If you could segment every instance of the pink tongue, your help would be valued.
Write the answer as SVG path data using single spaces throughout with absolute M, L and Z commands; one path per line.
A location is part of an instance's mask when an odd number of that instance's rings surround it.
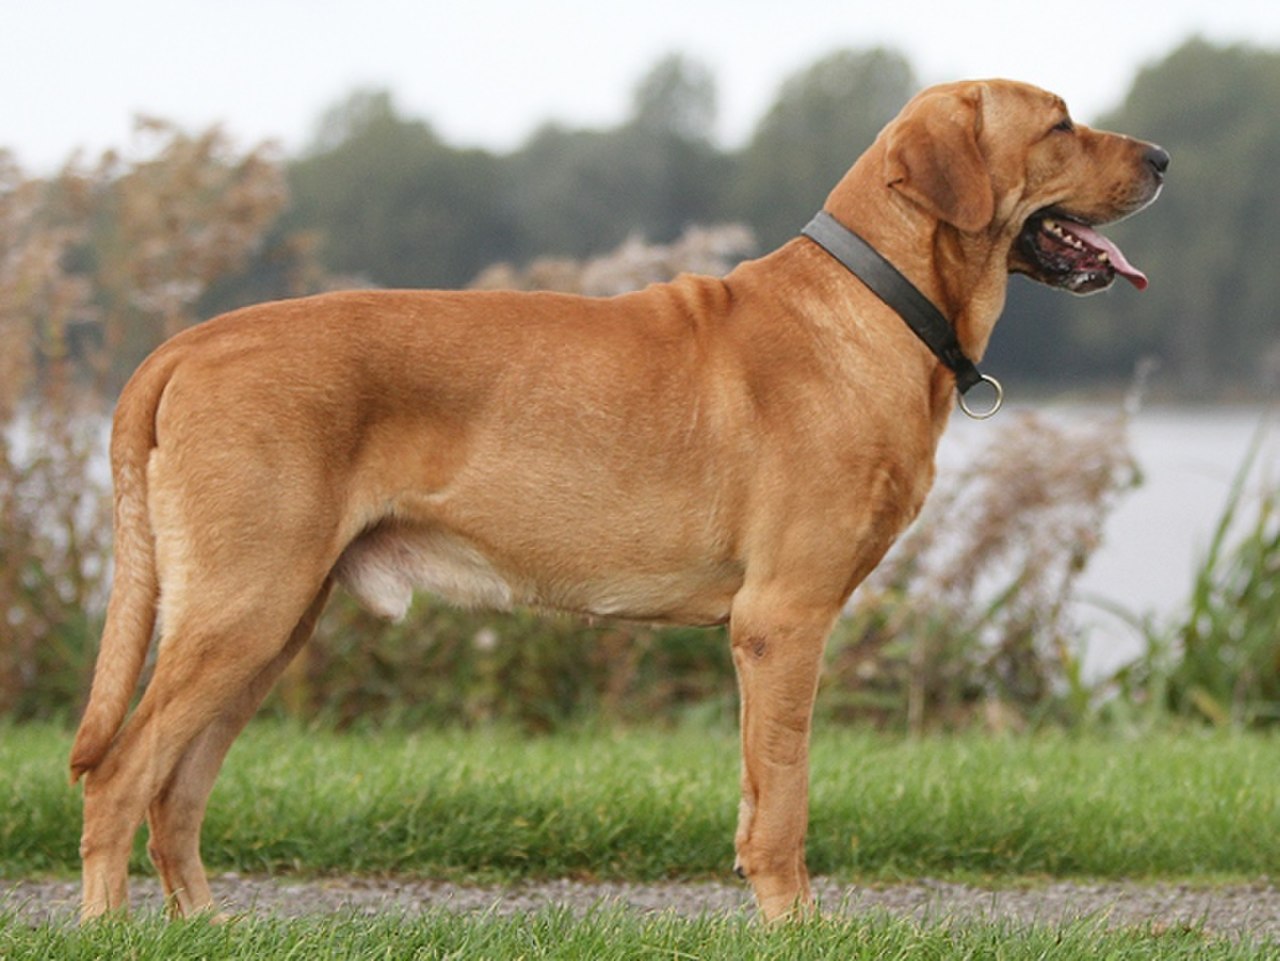
M 1062 226 L 1085 243 L 1107 254 L 1116 271 L 1126 278 L 1139 290 L 1145 290 L 1148 285 L 1148 279 L 1145 274 L 1130 263 L 1117 245 L 1109 239 L 1090 227 L 1076 221 L 1068 221 Z

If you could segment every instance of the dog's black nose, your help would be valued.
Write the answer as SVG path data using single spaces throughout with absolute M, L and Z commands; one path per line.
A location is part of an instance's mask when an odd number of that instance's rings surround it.
M 1167 170 L 1170 160 L 1170 156 L 1166 150 L 1156 145 L 1150 145 L 1145 153 L 1144 158 L 1149 165 L 1151 166 L 1158 176 L 1163 176 Z

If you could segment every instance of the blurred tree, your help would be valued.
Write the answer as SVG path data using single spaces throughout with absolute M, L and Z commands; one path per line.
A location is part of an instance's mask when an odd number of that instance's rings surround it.
M 730 163 L 710 142 L 709 134 L 716 116 L 716 88 L 708 70 L 678 54 L 661 59 L 638 83 L 633 94 L 631 118 L 620 127 L 606 131 L 571 131 L 555 125 L 543 126 L 509 162 L 508 171 L 514 205 L 522 221 L 526 243 L 517 260 L 548 253 L 577 256 L 604 251 L 637 234 L 656 242 L 671 242 L 689 225 L 719 220 Z
M 87 254 L 113 386 L 118 387 L 138 363 L 164 339 L 204 318 L 199 303 L 215 282 L 244 268 L 289 200 L 280 161 L 273 148 L 263 144 L 241 155 L 217 126 L 194 136 L 161 119 L 143 118 L 137 122 L 137 158 L 129 159 L 109 151 L 92 170 L 67 168 L 59 184 L 72 216 L 80 216 L 90 223 Z
M 983 367 L 1008 384 L 1032 382 L 1055 389 L 1083 379 L 1113 379 L 1122 382 L 1133 371 L 1133 358 L 1121 359 L 1082 344 L 1080 331 L 1074 324 L 1076 313 L 1086 311 L 1089 305 L 1064 293 L 1014 275 L 1010 279 L 1005 308 L 984 360 Z M 1116 290 L 1100 296 L 1124 298 L 1135 294 L 1127 290 Z
M 659 60 L 635 87 L 632 98 L 632 124 L 643 130 L 661 135 L 667 135 L 691 142 L 707 142 L 717 114 L 717 93 L 714 79 L 708 68 L 679 54 L 673 53 Z
M 709 136 L 716 114 L 716 88 L 708 70 L 680 54 L 662 58 L 635 86 L 628 121 L 606 131 L 544 126 L 519 150 L 502 158 L 443 144 L 425 123 L 402 118 L 385 92 L 358 92 L 326 114 L 308 154 L 290 170 L 298 206 L 287 225 L 317 238 L 327 267 L 370 283 L 462 286 L 495 260 L 525 263 L 547 254 L 581 257 L 613 248 L 632 235 L 669 244 L 691 224 L 741 222 L 752 228 L 764 250 L 793 237 L 837 180 L 918 86 L 909 63 L 897 51 L 873 49 L 833 53 L 787 79 L 747 145 L 733 156 L 715 148 Z M 1162 356 L 1173 374 L 1164 381 L 1194 394 L 1235 382 L 1254 387 L 1280 379 L 1280 339 L 1273 333 L 1276 275 L 1268 261 L 1280 226 L 1280 198 L 1267 179 L 1280 153 L 1280 53 L 1190 40 L 1166 59 L 1143 70 L 1123 106 L 1097 124 L 1164 143 L 1175 159 L 1168 192 L 1152 210 L 1110 231 L 1152 276 L 1152 288 L 1141 294 L 1122 282 L 1105 295 L 1077 301 L 1023 282 L 1012 283 L 1005 319 L 992 342 L 989 364 L 1013 379 L 1115 381 L 1127 378 L 1141 356 Z
M 401 117 L 387 91 L 358 91 L 326 113 L 306 154 L 288 169 L 294 203 L 283 224 L 289 232 L 314 232 L 320 236 L 320 256 L 329 269 L 368 284 L 411 287 L 456 286 L 495 261 L 513 256 L 518 228 L 504 204 L 499 161 L 486 151 L 455 149 L 443 143 L 426 123 Z
M 918 86 L 909 62 L 898 52 L 878 48 L 864 51 L 845 50 L 831 54 L 785 81 L 773 106 L 767 111 L 740 157 L 731 200 L 732 219 L 745 221 L 753 228 L 765 248 L 774 248 L 797 234 L 856 158 L 871 144 L 881 128 L 899 111 Z
M 40 372 L 69 354 L 68 335 L 70 324 L 88 314 L 89 291 L 82 279 L 74 276 L 65 268 L 71 252 L 85 237 L 84 225 L 50 214 L 52 187 L 48 182 L 27 178 L 10 156 L 0 150 L 0 341 L 5 347 L 0 353 L 0 473 L 11 441 L 2 428 L 10 423 L 39 380 Z
M 508 159 L 506 170 L 514 209 L 523 227 L 524 242 L 514 259 L 520 263 L 540 254 L 580 256 L 611 247 L 639 227 L 634 207 L 645 205 L 636 166 L 641 159 L 626 136 L 618 131 L 571 130 L 550 123 L 537 131 L 522 149 Z
M 1153 209 L 1111 231 L 1151 276 L 1151 287 L 1140 295 L 1128 290 L 1087 301 L 1087 309 L 1075 310 L 1074 340 L 1103 367 L 1130 366 L 1138 355 L 1153 354 L 1165 361 L 1179 392 L 1193 397 L 1274 385 L 1280 376 L 1280 329 L 1276 322 L 1280 291 L 1280 273 L 1275 268 L 1275 252 L 1280 246 L 1280 197 L 1273 180 L 1280 156 L 1280 53 L 1243 46 L 1220 46 L 1192 38 L 1162 61 L 1142 69 L 1122 106 L 1098 124 L 1162 143 L 1173 157 L 1168 187 Z

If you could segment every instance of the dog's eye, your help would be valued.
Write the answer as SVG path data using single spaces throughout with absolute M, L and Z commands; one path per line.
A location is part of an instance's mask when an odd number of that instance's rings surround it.
M 1055 132 L 1064 132 L 1069 133 L 1074 131 L 1074 124 L 1070 117 L 1067 117 L 1062 120 L 1051 129 Z

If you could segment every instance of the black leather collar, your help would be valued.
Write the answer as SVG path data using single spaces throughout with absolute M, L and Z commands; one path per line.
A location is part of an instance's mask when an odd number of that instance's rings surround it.
M 886 304 L 899 314 L 911 329 L 955 375 L 960 407 L 970 417 L 981 419 L 992 416 L 1002 405 L 1003 389 L 995 378 L 981 373 L 963 351 L 952 326 L 930 300 L 864 239 L 840 223 L 825 211 L 819 211 L 801 233 L 815 242 L 857 277 Z M 966 402 L 964 396 L 969 389 L 982 382 L 990 384 L 996 393 L 989 409 L 975 411 Z

